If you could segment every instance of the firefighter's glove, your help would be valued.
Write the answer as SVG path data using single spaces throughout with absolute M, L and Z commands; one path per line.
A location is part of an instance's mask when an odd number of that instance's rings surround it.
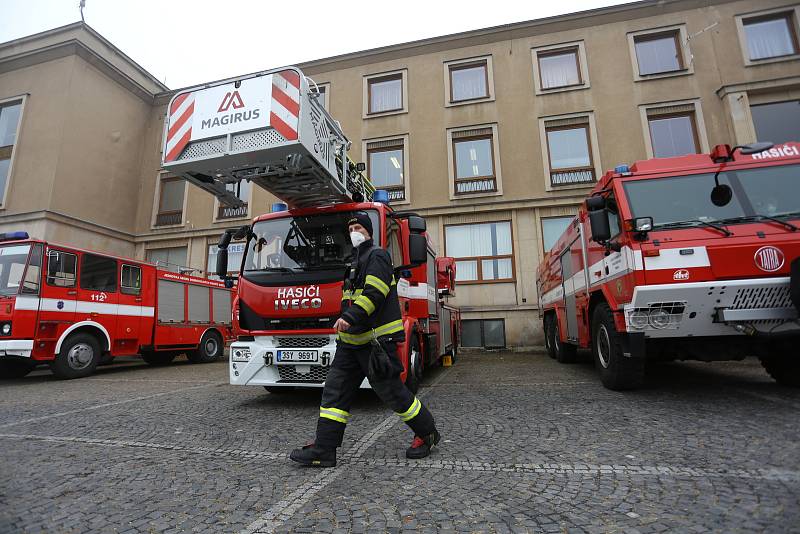
M 394 371 L 392 363 L 389 355 L 381 344 L 381 343 L 374 339 L 371 342 L 371 350 L 368 368 L 369 376 L 370 380 L 380 381 L 391 377 Z

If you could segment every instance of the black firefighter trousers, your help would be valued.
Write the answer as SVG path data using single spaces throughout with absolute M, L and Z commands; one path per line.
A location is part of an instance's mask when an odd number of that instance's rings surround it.
M 363 380 L 368 373 L 370 355 L 372 348 L 370 344 L 359 346 L 346 345 L 339 342 L 323 391 L 317 428 L 315 444 L 327 449 L 333 449 L 341 446 L 346 425 L 350 417 L 349 410 Z M 406 387 L 400 380 L 400 375 L 403 370 L 402 364 L 397 357 L 397 343 L 378 339 L 393 363 L 393 371 L 388 377 L 380 379 L 370 377 L 370 384 L 377 395 L 387 405 L 420 437 L 428 436 L 436 429 L 432 414 Z

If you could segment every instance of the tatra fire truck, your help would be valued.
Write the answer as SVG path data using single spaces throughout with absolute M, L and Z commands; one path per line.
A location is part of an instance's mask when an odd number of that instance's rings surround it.
M 169 272 L 149 263 L 29 238 L 26 232 L 0 233 L 0 377 L 11 378 L 25 376 L 39 364 L 48 362 L 56 377 L 67 379 L 89 376 L 101 362 L 105 363 L 118 356 L 140 356 L 150 365 L 164 365 L 185 351 L 190 362 L 199 363 L 214 361 L 222 355 L 225 342 L 232 338 L 232 291 L 221 282 Z
M 390 252 L 395 269 L 395 281 L 401 302 L 402 320 L 392 328 L 402 327 L 407 339 L 397 350 L 405 369 L 401 378 L 413 389 L 417 389 L 423 368 L 455 355 L 459 338 L 459 313 L 445 302 L 454 293 L 455 265 L 453 258 L 437 257 L 427 237 L 425 219 L 415 214 L 391 209 L 386 191 L 377 191 L 363 174 L 364 164 L 355 164 L 346 154 L 351 145 L 341 128 L 322 105 L 316 85 L 297 68 L 289 67 L 192 88 L 175 94 L 168 107 L 162 168 L 215 195 L 223 206 L 242 206 L 230 187 L 243 180 L 250 181 L 278 198 L 271 213 L 255 217 L 251 224 L 223 233 L 219 246 L 217 273 L 230 285 L 227 248 L 232 240 L 244 243 L 243 260 L 239 270 L 233 322 L 237 339 L 231 346 L 229 375 L 231 384 L 264 386 L 269 392 L 281 392 L 297 386 L 322 387 L 335 354 L 336 334 L 332 327 L 340 312 L 344 277 L 353 252 L 346 224 L 354 211 L 365 211 L 372 219 L 375 243 Z
M 776 146 L 766 142 L 742 146 L 717 145 L 710 153 L 641 161 L 609 171 L 601 178 L 575 218 L 540 263 L 537 283 L 547 351 L 560 362 L 574 361 L 577 348 L 590 348 L 605 387 L 617 390 L 635 388 L 642 383 L 647 360 L 687 360 L 716 361 L 758 356 L 766 371 L 779 383 L 800 387 L 800 322 L 800 144 L 791 142 Z

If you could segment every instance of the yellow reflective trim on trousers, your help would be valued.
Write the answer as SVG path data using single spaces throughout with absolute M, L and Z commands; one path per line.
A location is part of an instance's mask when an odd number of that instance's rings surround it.
M 374 329 L 376 337 L 398 332 L 403 330 L 402 318 L 397 320 L 387 323 L 379 327 Z
M 360 295 L 354 302 L 354 305 L 357 305 L 361 307 L 366 311 L 367 315 L 371 315 L 375 310 L 375 306 L 369 298 L 364 295 Z
M 389 287 L 379 278 L 372 275 L 366 275 L 365 285 L 371 285 L 376 288 L 386 297 L 389 292 Z
M 320 407 L 320 417 L 328 419 L 345 424 L 347 423 L 350 415 L 347 411 L 340 410 L 333 408 L 326 408 Z
M 418 415 L 421 409 L 421 403 L 416 397 L 407 411 L 402 413 L 395 413 L 400 417 L 402 421 L 406 422 L 412 419 Z

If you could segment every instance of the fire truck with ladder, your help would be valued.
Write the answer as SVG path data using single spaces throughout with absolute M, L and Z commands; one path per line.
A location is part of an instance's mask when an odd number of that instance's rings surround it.
M 681 360 L 722 361 L 758 356 L 765 369 L 778 383 L 800 387 L 800 322 L 800 144 L 791 142 L 776 146 L 767 142 L 741 146 L 717 145 L 710 153 L 642 161 L 607 172 L 599 181 L 577 215 L 539 265 L 537 285 L 548 354 L 560 362 L 573 362 L 578 348 L 590 348 L 605 387 L 621 391 L 642 385 L 646 361 Z
M 437 257 L 427 236 L 425 219 L 415 213 L 394 211 L 389 205 L 387 191 L 376 191 L 364 174 L 364 164 L 356 164 L 346 155 L 351 143 L 320 101 L 317 85 L 296 68 L 286 67 L 188 89 L 175 94 L 167 108 L 162 167 L 217 197 L 222 205 L 238 208 L 243 202 L 231 192 L 231 185 L 247 179 L 278 198 L 271 212 L 254 218 L 251 224 L 224 233 L 220 240 L 216 272 L 230 285 L 227 249 L 232 240 L 244 243 L 243 261 L 239 268 L 233 323 L 237 340 L 231 345 L 229 374 L 231 384 L 264 386 L 269 392 L 283 392 L 298 386 L 322 387 L 335 354 L 336 334 L 332 327 L 340 313 L 344 276 L 353 252 L 346 225 L 353 211 L 364 211 L 371 217 L 376 245 L 387 248 L 392 258 L 406 339 L 397 349 L 405 370 L 401 378 L 415 391 L 424 368 L 455 356 L 460 334 L 459 310 L 447 304 L 447 298 L 454 294 L 455 264 L 453 258 Z M 366 378 L 361 387 L 370 387 Z
M 13 378 L 25 376 L 39 364 L 48 363 L 56 376 L 65 379 L 84 377 L 93 373 L 99 363 L 109 363 L 114 357 L 140 355 L 150 365 L 166 365 L 183 352 L 193 364 L 216 361 L 223 353 L 225 343 L 232 338 L 231 322 L 232 292 L 222 282 L 189 276 L 164 270 L 149 263 L 30 238 L 26 232 L 0 233 L 0 377 Z

